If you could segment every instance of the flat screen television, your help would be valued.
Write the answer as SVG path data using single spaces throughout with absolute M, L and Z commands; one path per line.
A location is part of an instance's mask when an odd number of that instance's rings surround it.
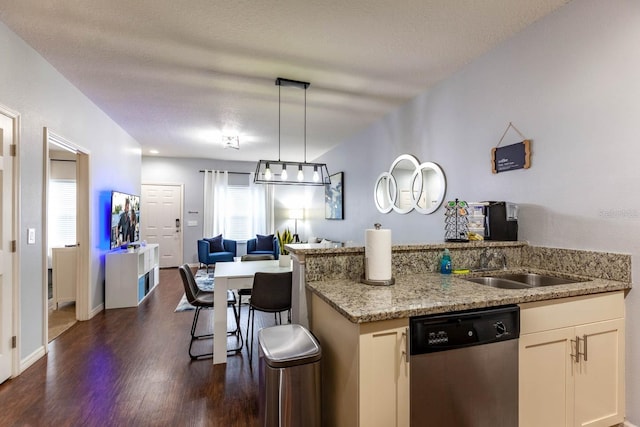
M 112 191 L 111 198 L 111 208 L 110 245 L 111 249 L 125 247 L 128 243 L 140 242 L 140 196 L 114 191 Z

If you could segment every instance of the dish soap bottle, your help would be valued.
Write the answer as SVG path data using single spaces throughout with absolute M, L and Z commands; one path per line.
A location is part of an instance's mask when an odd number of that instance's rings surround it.
M 451 262 L 450 253 L 448 249 L 444 249 L 443 253 L 441 257 L 440 266 L 440 272 L 443 274 L 451 274 L 452 268 Z

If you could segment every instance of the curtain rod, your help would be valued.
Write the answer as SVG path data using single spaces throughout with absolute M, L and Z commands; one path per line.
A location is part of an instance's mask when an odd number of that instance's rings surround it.
M 225 171 L 229 174 L 237 174 L 248 175 L 252 173 L 250 172 L 241 172 Z M 204 173 L 206 171 L 204 170 L 199 170 L 200 173 Z

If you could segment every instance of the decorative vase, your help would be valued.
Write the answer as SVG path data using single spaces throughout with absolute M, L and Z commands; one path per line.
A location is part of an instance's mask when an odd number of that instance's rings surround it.
M 286 254 L 286 255 L 281 254 L 279 257 L 279 266 L 283 267 L 287 267 L 290 266 L 291 260 L 291 256 L 290 254 Z

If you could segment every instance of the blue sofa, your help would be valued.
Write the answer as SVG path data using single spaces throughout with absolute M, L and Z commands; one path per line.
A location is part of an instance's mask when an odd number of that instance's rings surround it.
M 280 250 L 278 240 L 274 235 L 273 240 L 273 248 L 270 250 L 257 250 L 257 238 L 249 239 L 246 244 L 247 254 L 268 254 L 273 255 L 275 260 L 279 259 Z
M 223 239 L 223 246 L 226 251 L 220 252 L 210 252 L 210 242 L 206 239 L 197 240 L 198 246 L 198 257 L 200 264 L 206 265 L 208 271 L 210 265 L 215 265 L 216 262 L 233 262 L 237 252 L 237 244 L 235 240 Z

